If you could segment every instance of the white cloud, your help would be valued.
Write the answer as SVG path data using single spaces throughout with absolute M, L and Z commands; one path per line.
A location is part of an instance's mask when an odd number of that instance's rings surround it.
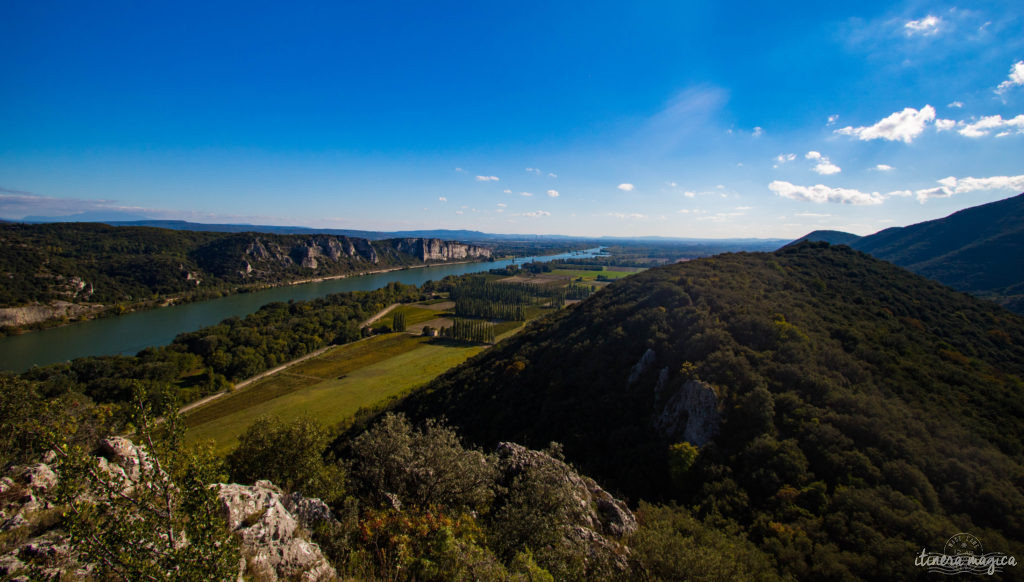
M 898 190 L 896 191 L 892 191 L 886 194 L 886 197 L 908 197 L 914 194 L 911 190 Z
M 997 176 L 982 178 L 967 177 L 958 179 L 952 176 L 938 180 L 939 187 L 917 190 L 916 193 L 917 198 L 922 204 L 930 198 L 942 198 L 960 194 L 983 190 L 1003 190 L 1024 191 L 1024 175 L 1016 176 Z
M 904 25 L 905 33 L 909 36 L 918 35 L 925 36 L 929 36 L 938 32 L 942 24 L 942 19 L 930 14 L 921 19 L 908 21 Z
M 507 206 L 507 204 L 503 203 L 498 203 L 497 206 L 502 208 L 506 208 Z
M 879 164 L 874 167 L 875 170 L 880 171 L 886 172 L 891 171 L 895 168 L 887 164 Z
M 795 213 L 794 216 L 801 217 L 811 217 L 816 218 L 831 217 L 832 215 L 828 213 L 820 213 L 803 212 L 799 213 Z
M 526 197 L 532 197 L 533 195 L 532 193 L 523 191 L 525 192 L 520 192 L 519 195 Z
M 466 171 L 462 168 L 460 167 L 456 167 L 455 170 L 456 172 L 461 173 L 465 173 Z
M 694 198 L 696 195 L 697 194 L 693 191 L 685 191 L 684 194 L 684 196 L 690 198 Z
M 525 171 L 539 175 L 541 174 L 541 170 L 536 168 L 532 168 L 528 167 L 529 168 L 525 168 Z
M 484 176 L 478 175 L 474 178 L 478 181 L 499 181 L 499 178 L 496 176 Z
M 884 139 L 890 141 L 902 141 L 909 144 L 919 135 L 923 132 L 927 124 L 935 119 L 936 111 L 931 105 L 925 105 L 920 111 L 909 107 L 900 112 L 896 112 L 883 119 L 871 126 L 854 127 L 850 126 L 835 130 L 836 134 L 856 136 L 863 141 L 878 139 Z
M 622 220 L 641 220 L 646 219 L 649 217 L 643 214 L 637 213 L 631 213 L 627 214 L 621 213 L 609 213 L 608 215 L 616 218 Z
M 936 130 L 940 132 L 953 129 L 956 125 L 956 122 L 953 120 L 940 118 L 935 120 L 935 124 Z
M 964 107 L 964 103 L 960 101 L 957 100 L 952 102 L 947 105 L 948 108 L 955 108 L 959 109 Z
M 820 175 L 833 175 L 841 172 L 841 168 L 833 163 L 827 158 L 823 158 L 819 163 L 814 166 L 813 170 Z
M 676 188 L 678 184 L 675 182 L 667 182 L 667 185 L 673 188 Z
M 841 168 L 830 161 L 828 157 L 823 155 L 819 152 L 811 150 L 804 155 L 805 159 L 818 161 L 818 163 L 811 169 L 820 175 L 831 175 L 841 172 Z
M 734 210 L 743 210 L 743 211 L 752 209 L 755 207 L 749 206 L 739 206 L 734 208 L 736 209 Z
M 559 192 L 556 190 L 547 190 L 547 195 L 550 197 L 554 198 L 559 196 Z
M 622 183 L 617 186 L 617 188 L 623 191 L 629 192 L 634 190 L 635 188 L 634 184 L 628 183 Z
M 437 199 L 441 202 L 445 202 L 446 203 L 448 201 L 446 197 L 442 196 Z
M 557 178 L 558 176 L 558 175 L 552 172 L 549 172 L 547 175 L 552 178 Z
M 512 191 L 510 189 L 506 189 L 502 191 L 504 192 L 502 193 L 511 194 L 512 194 Z
M 456 213 L 454 214 L 459 215 L 463 215 L 464 213 L 464 211 L 462 210 L 458 210 L 454 212 Z
M 830 187 L 820 184 L 812 186 L 801 186 L 782 181 L 774 181 L 769 184 L 769 189 L 781 197 L 802 201 L 821 203 L 827 202 L 858 205 L 868 205 L 881 204 L 885 198 L 877 192 L 867 193 L 852 189 Z
M 999 94 L 1003 94 L 1014 86 L 1020 86 L 1024 85 L 1024 61 L 1019 61 L 1012 65 L 1008 79 L 1000 84 L 995 91 Z
M 523 213 L 522 216 L 531 217 L 535 217 L 550 216 L 551 214 L 550 212 L 541 210 L 537 210 L 539 211 L 529 212 Z
M 987 136 L 992 130 L 1003 129 L 1016 129 L 1018 133 L 1024 133 L 1024 114 L 1008 119 L 1003 119 L 1000 115 L 996 115 L 983 117 L 975 122 L 966 124 L 958 131 L 961 135 L 972 138 L 977 138 Z
M 781 154 L 775 157 L 774 159 L 778 165 L 784 164 L 787 162 L 795 160 L 797 154 L 793 153 L 786 154 Z
M 765 130 L 761 127 L 757 126 L 756 128 L 755 126 L 752 133 L 753 137 L 759 137 L 763 135 Z
M 834 115 L 829 115 L 827 121 L 827 126 L 831 126 L 835 124 L 838 120 L 839 118 L 839 114 L 832 114 Z

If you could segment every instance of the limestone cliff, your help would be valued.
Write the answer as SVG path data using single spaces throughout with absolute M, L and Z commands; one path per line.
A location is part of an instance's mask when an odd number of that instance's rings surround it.
M 491 250 L 483 247 L 438 239 L 428 238 L 408 238 L 406 239 L 392 239 L 397 250 L 411 254 L 423 261 L 446 261 L 472 259 L 482 259 L 491 257 Z

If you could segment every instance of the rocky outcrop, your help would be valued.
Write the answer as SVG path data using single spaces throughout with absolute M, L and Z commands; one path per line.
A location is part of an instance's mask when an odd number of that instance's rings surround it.
M 654 417 L 653 422 L 656 429 L 669 440 L 676 442 L 684 440 L 698 447 L 705 445 L 718 433 L 721 421 L 718 396 L 712 386 L 699 380 L 689 379 L 667 397 L 664 404 Z M 664 387 L 658 391 L 665 391 Z
M 269 481 L 260 481 L 254 485 L 216 484 L 223 517 L 231 529 L 240 539 L 243 559 L 239 566 L 239 579 L 316 581 L 336 579 L 337 574 L 316 544 L 308 540 L 309 534 L 319 523 L 333 519 L 330 509 L 319 499 L 305 498 L 297 494 L 286 495 Z M 74 579 L 87 579 L 94 566 L 80 562 L 62 521 L 63 507 L 54 504 L 54 494 L 59 480 L 53 466 L 54 457 L 51 453 L 46 463 L 14 467 L 0 481 L 0 539 L 6 552 L 0 555 L 0 579 L 35 579 L 28 575 L 27 563 L 33 563 L 47 579 L 69 574 Z M 142 475 L 154 473 L 153 461 L 143 448 L 124 437 L 113 437 L 102 441 L 97 452 L 98 469 L 112 477 L 110 483 L 121 483 L 123 493 L 129 494 Z
M 629 375 L 627 382 L 629 384 L 633 384 L 649 369 L 656 359 L 656 355 L 653 349 L 648 348 L 641 357 L 631 369 Z
M 216 485 L 223 515 L 231 530 L 240 537 L 248 575 L 265 581 L 286 580 L 317 581 L 334 579 L 337 574 L 317 545 L 305 538 L 320 523 L 333 519 L 329 508 L 319 499 L 307 499 L 295 494 L 285 495 L 269 481 L 257 481 L 255 485 L 222 484 Z
M 103 309 L 103 305 L 91 304 L 77 304 L 58 300 L 47 304 L 34 304 L 17 307 L 0 308 L 0 326 L 20 326 L 29 325 L 45 321 L 64 318 L 71 320 L 94 313 Z
M 629 550 L 617 540 L 636 531 L 638 526 L 636 518 L 624 502 L 617 499 L 603 489 L 591 478 L 580 475 L 568 465 L 546 453 L 529 449 L 515 443 L 501 442 L 496 449 L 498 459 L 499 481 L 507 486 L 513 482 L 516 476 L 531 468 L 539 467 L 548 469 L 559 475 L 571 493 L 570 522 L 563 525 L 562 532 L 564 541 L 573 547 L 575 552 L 584 557 L 587 564 L 606 563 L 611 562 L 614 568 L 621 572 L 628 571 Z

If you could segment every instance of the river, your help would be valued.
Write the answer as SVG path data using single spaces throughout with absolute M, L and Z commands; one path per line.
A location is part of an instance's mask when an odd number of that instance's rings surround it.
M 308 300 L 339 292 L 364 291 L 380 288 L 393 281 L 417 285 L 449 276 L 485 271 L 510 265 L 514 260 L 502 260 L 491 262 L 439 265 L 292 285 L 286 285 L 198 302 L 159 308 L 0 338 L 0 370 L 22 372 L 36 365 L 45 365 L 87 356 L 136 353 L 147 347 L 169 344 L 177 335 L 215 324 L 229 317 L 249 315 L 267 303 L 294 300 Z M 592 256 L 601 250 L 594 248 L 583 252 L 514 259 L 518 263 L 584 256 Z

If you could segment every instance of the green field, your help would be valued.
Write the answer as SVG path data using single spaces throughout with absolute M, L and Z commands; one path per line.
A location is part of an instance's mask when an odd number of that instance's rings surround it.
M 359 408 L 372 406 L 387 398 L 417 387 L 483 350 L 485 346 L 458 346 L 404 334 L 388 334 L 338 347 L 317 358 L 302 363 L 264 379 L 241 391 L 227 395 L 187 414 L 185 420 L 188 427 L 187 439 L 191 442 L 214 441 L 215 452 L 222 454 L 229 452 L 237 443 L 237 437 L 261 415 L 273 415 L 285 421 L 305 416 L 311 417 L 329 426 L 335 425 L 350 418 Z
M 397 307 L 375 324 L 375 328 L 386 326 L 393 329 L 394 327 L 394 315 L 400 312 L 405 314 L 407 327 L 422 323 L 441 317 L 443 313 L 436 310 L 427 309 L 418 305 L 405 305 Z
M 550 272 L 551 275 L 571 277 L 574 280 L 581 277 L 584 281 L 595 281 L 600 274 L 608 279 L 617 279 L 634 274 L 633 272 L 618 271 L 606 270 L 602 271 L 586 270 L 560 269 L 555 269 Z

